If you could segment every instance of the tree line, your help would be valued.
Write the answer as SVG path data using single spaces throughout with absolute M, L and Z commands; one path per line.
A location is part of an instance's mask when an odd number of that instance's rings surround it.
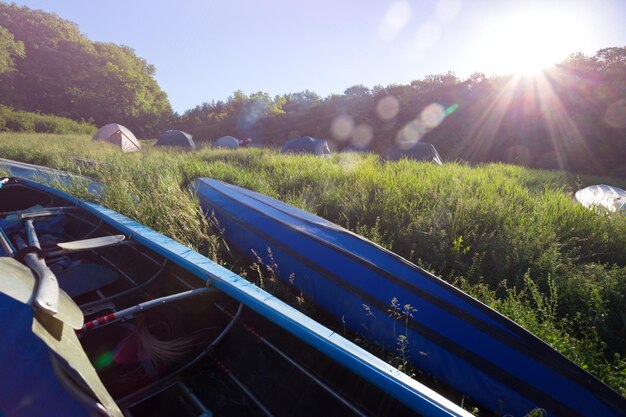
M 324 99 L 310 90 L 272 97 L 263 92 L 247 95 L 239 90 L 226 100 L 198 105 L 177 118 L 178 128 L 188 131 L 201 140 L 210 140 L 223 135 L 250 137 L 256 142 L 274 146 L 282 144 L 288 138 L 305 135 L 328 139 L 334 149 L 364 149 L 381 153 L 400 142 L 420 140 L 433 144 L 444 159 L 468 161 L 475 163 L 500 161 L 547 169 L 564 169 L 575 172 L 626 177 L 626 47 L 612 47 L 598 51 L 595 55 L 573 54 L 565 61 L 534 77 L 506 76 L 486 76 L 478 72 L 462 80 L 453 73 L 431 75 L 406 85 L 398 84 L 368 88 L 359 84 Z
M 431 75 L 407 84 L 368 87 L 356 85 L 324 98 L 309 90 L 273 96 L 260 91 L 249 95 L 237 90 L 227 100 L 201 104 L 181 115 L 173 113 L 169 100 L 154 78 L 155 68 L 126 46 L 91 41 L 81 34 L 77 25 L 50 13 L 0 2 L 0 103 L 18 110 L 56 115 L 100 125 L 112 122 L 124 124 L 141 137 L 154 137 L 162 130 L 172 128 L 184 130 L 192 134 L 197 142 L 208 142 L 225 135 L 252 138 L 254 142 L 272 146 L 280 145 L 289 138 L 304 135 L 326 138 L 335 150 L 358 149 L 381 153 L 398 142 L 422 140 L 433 144 L 444 159 L 477 162 L 503 161 L 543 168 L 558 168 L 593 174 L 626 176 L 626 47 L 605 48 L 590 56 L 578 53 L 536 77 L 488 76 L 478 73 L 463 79 L 452 73 Z
M 131 48 L 110 43 L 92 42 L 81 33 L 77 25 L 50 13 L 0 2 L 0 102 L 19 110 L 49 114 L 91 122 L 96 125 L 102 125 L 113 121 L 126 125 L 139 135 L 149 135 L 162 124 L 168 123 L 172 116 L 172 110 L 168 98 L 154 79 L 155 68 L 137 55 Z

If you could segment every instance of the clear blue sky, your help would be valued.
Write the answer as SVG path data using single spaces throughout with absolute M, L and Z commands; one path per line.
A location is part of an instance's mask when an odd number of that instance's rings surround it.
M 626 46 L 626 0 L 398 0 L 183 0 L 173 1 L 151 0 L 19 0 L 17 4 L 54 13 L 78 24 L 81 31 L 92 41 L 112 42 L 132 47 L 138 55 L 157 67 L 156 80 L 167 94 L 175 111 L 181 113 L 205 102 L 225 100 L 237 89 L 247 94 L 262 91 L 272 95 L 310 90 L 324 97 L 360 83 L 368 87 L 395 83 L 404 84 L 431 74 L 453 71 L 462 78 L 477 70 L 488 74 L 512 70 L 521 65 L 511 51 L 516 50 L 525 63 L 538 58 L 537 48 L 544 48 L 541 65 L 552 64 L 577 51 L 592 54 L 599 49 L 612 46 Z

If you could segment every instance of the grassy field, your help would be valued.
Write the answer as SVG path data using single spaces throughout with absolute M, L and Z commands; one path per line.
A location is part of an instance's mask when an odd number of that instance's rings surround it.
M 250 149 L 233 151 L 202 149 L 194 153 L 145 147 L 141 153 L 123 154 L 115 147 L 91 142 L 87 136 L 1 133 L 0 138 L 0 157 L 49 166 L 95 177 L 107 187 L 98 202 L 170 236 L 219 262 L 233 263 L 185 186 L 199 175 L 215 178 L 258 191 L 322 216 L 364 236 L 397 253 L 468 292 L 520 324 L 626 396 L 626 215 L 593 212 L 574 203 L 573 192 L 589 184 L 607 183 L 626 189 L 626 181 L 578 176 L 562 172 L 529 170 L 519 166 L 490 164 L 473 167 L 453 162 L 442 166 L 408 161 L 381 164 L 375 155 L 337 154 L 327 159 L 310 156 L 285 156 L 268 149 Z M 73 189 L 73 194 L 93 200 L 83 189 Z M 98 162 L 92 165 L 75 160 L 77 156 Z

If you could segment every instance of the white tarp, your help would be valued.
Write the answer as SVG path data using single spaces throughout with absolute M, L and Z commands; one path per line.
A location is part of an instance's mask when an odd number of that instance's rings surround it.
M 602 184 L 587 187 L 576 192 L 575 195 L 575 199 L 584 206 L 589 208 L 596 207 L 602 207 L 610 211 L 617 211 L 626 212 L 626 191 L 616 187 Z
M 105 141 L 119 146 L 123 152 L 128 152 L 139 151 L 141 147 L 138 140 L 130 130 L 122 125 L 113 123 L 114 124 L 108 124 L 99 129 L 93 137 L 92 140 L 97 141 Z

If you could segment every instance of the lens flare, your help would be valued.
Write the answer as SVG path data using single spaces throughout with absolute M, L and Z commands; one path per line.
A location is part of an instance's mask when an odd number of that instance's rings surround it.
M 381 120 L 386 121 L 390 120 L 396 117 L 400 109 L 400 105 L 398 99 L 393 96 L 386 96 L 380 100 L 377 104 L 376 109 L 377 114 Z
M 434 22 L 428 22 L 419 28 L 415 36 L 414 43 L 416 48 L 421 51 L 426 51 L 433 47 L 439 40 L 441 36 L 441 26 Z
M 463 6 L 463 2 L 460 0 L 440 0 L 437 2 L 437 6 L 435 10 L 435 13 L 439 19 L 443 22 L 449 22 L 459 15 Z
M 453 20 L 460 12 L 462 8 L 462 0 L 439 0 L 436 7 L 436 17 L 443 22 L 449 22 Z
M 424 135 L 441 124 L 446 117 L 448 115 L 455 111 L 458 105 L 453 105 L 446 109 L 440 103 L 431 103 L 424 108 L 416 118 L 405 125 L 398 133 L 396 137 L 396 143 L 400 146 L 407 144 L 410 146 L 421 139 Z
M 419 119 L 414 119 L 402 128 L 398 133 L 396 137 L 396 141 L 398 144 L 407 143 L 414 143 L 420 140 L 427 132 L 426 127 L 421 123 Z
M 409 22 L 411 15 L 411 6 L 408 1 L 396 1 L 387 10 L 384 17 L 379 26 L 379 34 L 382 39 L 386 41 L 390 41 L 396 38 Z
M 506 81 L 490 99 L 491 103 L 484 110 L 474 121 L 467 136 L 458 148 L 458 155 L 468 159 L 481 161 L 490 159 L 493 151 L 500 147 L 499 138 L 501 124 L 504 119 L 512 110 L 516 98 L 520 93 L 521 89 L 526 89 L 526 100 L 533 100 L 542 115 L 542 120 L 552 148 L 533 160 L 534 164 L 539 167 L 553 169 L 568 169 L 568 162 L 574 158 L 579 158 L 584 155 L 587 164 L 594 167 L 598 167 L 598 162 L 591 157 L 592 153 L 585 142 L 581 133 L 568 113 L 568 111 L 554 90 L 550 80 L 543 73 L 531 78 L 519 76 L 509 77 Z M 508 149 L 505 155 L 510 162 L 523 163 L 527 162 L 533 150 L 526 151 L 524 144 L 519 144 Z
M 446 116 L 444 107 L 437 103 L 432 103 L 423 109 L 420 115 L 420 122 L 428 129 L 432 129 L 438 126 L 443 121 Z
M 346 115 L 341 115 L 336 117 L 333 121 L 331 125 L 331 133 L 334 139 L 340 141 L 344 141 L 351 137 L 353 133 L 355 124 L 354 120 L 350 116 Z
M 341 153 L 338 157 L 337 161 L 339 166 L 342 171 L 352 173 L 364 163 L 356 154 L 345 153 Z
M 446 117 L 450 115 L 456 111 L 459 108 L 459 104 L 454 104 L 445 109 L 445 115 Z
M 96 359 L 94 363 L 94 367 L 98 370 L 102 369 L 106 367 L 112 363 L 114 358 L 114 354 L 111 352 L 105 352 L 97 358 Z
M 614 128 L 626 128 L 626 99 L 622 99 L 618 101 L 611 104 L 607 109 L 604 119 L 606 123 L 610 126 Z
M 358 147 L 366 147 L 370 144 L 373 139 L 374 135 L 373 128 L 366 124 L 359 124 L 354 130 L 352 137 L 352 144 Z

